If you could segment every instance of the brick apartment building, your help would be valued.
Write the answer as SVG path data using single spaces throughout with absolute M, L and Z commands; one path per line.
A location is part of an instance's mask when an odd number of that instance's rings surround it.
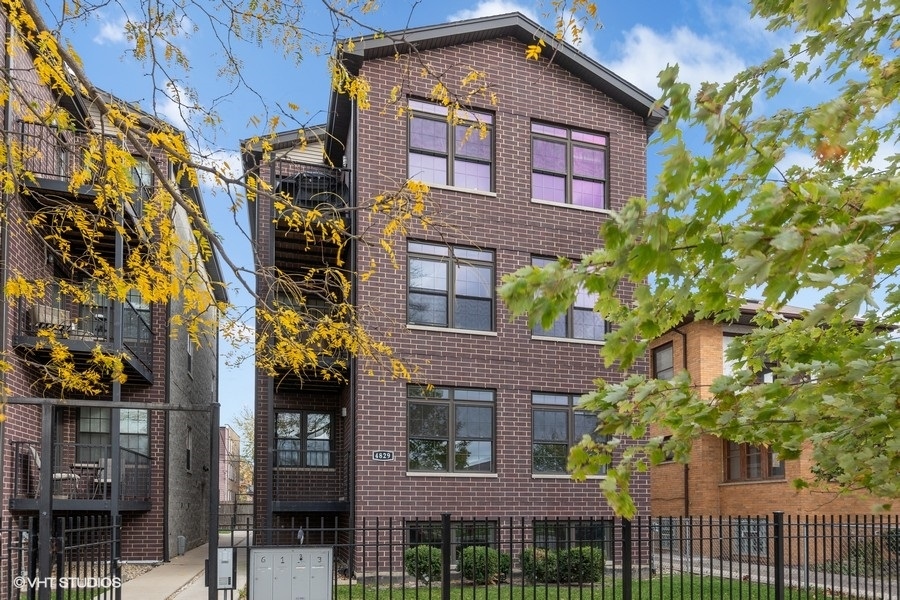
M 406 238 L 395 244 L 397 269 L 375 243 L 352 244 L 350 264 L 376 268 L 370 277 L 354 279 L 354 299 L 370 331 L 376 331 L 415 372 L 410 382 L 350 362 L 343 383 L 256 372 L 255 513 L 259 527 L 289 526 L 292 520 L 325 517 L 344 526 L 379 516 L 427 521 L 449 511 L 454 517 L 518 517 L 603 518 L 613 516 L 595 481 L 576 483 L 564 472 L 567 449 L 596 426 L 595 416 L 578 411 L 574 403 L 600 377 L 618 381 L 628 374 L 604 368 L 598 354 L 608 327 L 593 310 L 587 293 L 552 328 L 531 330 L 523 319 L 513 321 L 495 293 L 502 277 L 523 266 L 561 257 L 577 258 L 601 243 L 596 232 L 611 208 L 620 208 L 629 197 L 645 193 L 647 139 L 664 115 L 650 97 L 565 43 L 537 61 L 526 59 L 526 46 L 554 35 L 517 13 L 427 27 L 360 40 L 341 58 L 348 69 L 368 81 L 371 109 L 361 110 L 344 95 L 332 95 L 327 125 L 277 137 L 268 161 L 251 148 L 244 152 L 244 169 L 293 197 L 296 206 L 312 206 L 327 202 L 351 209 L 410 178 L 430 185 L 430 203 L 443 225 L 427 229 L 413 224 Z M 335 255 L 328 242 L 311 243 L 283 227 L 268 196 L 260 194 L 251 216 L 260 268 L 276 267 L 299 278 Z M 484 72 L 498 103 L 476 98 L 467 104 L 459 126 L 448 124 L 446 108 L 428 99 L 434 82 L 419 75 L 425 63 L 452 85 L 473 69 Z M 383 218 L 371 211 L 345 212 L 352 233 L 378 230 Z M 638 507 L 648 512 L 649 479 L 639 475 L 633 488 Z M 554 532 L 559 541 L 586 541 L 590 527 Z M 403 117 L 389 103 L 394 85 L 402 85 Z M 426 539 L 428 532 L 410 525 L 409 540 Z M 465 135 L 476 121 L 481 132 Z M 634 369 L 648 369 L 644 359 Z
M 97 108 L 79 97 L 61 96 L 39 83 L 28 50 L 5 54 L 9 40 L 4 40 L 5 88 L 10 91 L 2 115 L 3 144 L 9 153 L 22 149 L 22 168 L 34 177 L 23 177 L 16 192 L 3 194 L 0 245 L 2 289 L 14 278 L 49 282 L 42 294 L 28 300 L 0 295 L 0 344 L 11 369 L 4 375 L 6 420 L 0 426 L 0 522 L 4 528 L 17 526 L 19 517 L 32 517 L 39 526 L 41 548 L 47 548 L 57 517 L 106 515 L 121 519 L 121 559 L 128 561 L 161 561 L 175 555 L 181 537 L 189 548 L 205 542 L 210 475 L 216 467 L 209 465 L 210 403 L 217 399 L 217 331 L 199 331 L 202 347 L 194 347 L 186 332 L 171 326 L 171 316 L 182 313 L 181 305 L 150 303 L 132 290 L 123 302 L 104 294 L 93 279 L 85 227 L 99 239 L 94 249 L 112 265 L 124 265 L 142 233 L 136 224 L 144 203 L 158 186 L 148 163 L 138 157 L 131 173 L 136 189 L 132 203 L 112 211 L 121 215 L 122 228 L 111 227 L 95 204 L 97 182 L 87 182 L 74 191 L 70 183 L 82 160 L 87 131 L 99 132 L 103 120 Z M 50 359 L 47 338 L 49 333 L 73 355 L 77 368 L 85 368 L 95 348 L 124 356 L 124 383 L 107 378 L 99 394 L 80 393 L 45 384 L 41 371 Z M 217 300 L 226 300 L 217 264 L 214 258 L 194 265 Z M 70 115 L 75 127 L 61 130 L 36 118 L 28 106 L 38 112 L 51 106 L 60 106 Z M 175 181 L 176 166 L 160 153 L 153 160 L 184 192 L 200 202 L 198 189 Z M 193 240 L 187 214 L 176 208 L 172 214 L 186 251 Z M 153 127 L 154 117 L 139 113 L 140 127 Z M 44 214 L 46 227 L 25 224 L 39 214 Z M 0 14 L 4 32 L 8 31 L 5 13 Z M 85 291 L 84 295 L 71 293 L 71 285 Z M 164 405 L 184 410 L 153 410 Z
M 841 494 L 816 484 L 798 492 L 790 482 L 800 478 L 812 481 L 810 452 L 804 452 L 798 460 L 782 460 L 767 447 L 735 443 L 710 435 L 704 435 L 693 443 L 689 465 L 668 461 L 651 469 L 651 515 L 656 516 L 715 516 L 768 515 L 777 510 L 791 516 L 868 515 L 885 501 L 863 494 Z M 650 350 L 651 376 L 668 379 L 684 369 L 688 371 L 695 386 L 705 392 L 716 378 L 728 372 L 729 364 L 724 354 L 729 340 L 752 331 L 751 319 L 760 306 L 749 302 L 742 307 L 740 320 L 733 323 L 715 323 L 710 320 L 690 320 L 653 341 Z M 781 311 L 786 318 L 799 318 L 801 310 L 787 307 Z M 896 507 L 891 514 L 900 514 Z

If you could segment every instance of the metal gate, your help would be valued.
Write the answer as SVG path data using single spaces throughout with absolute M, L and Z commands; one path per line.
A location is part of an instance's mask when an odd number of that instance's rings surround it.
M 51 520 L 53 531 L 44 539 L 49 539 L 49 548 L 40 548 L 39 521 L 37 517 L 12 517 L 0 531 L 0 600 L 11 599 L 44 600 L 53 597 L 75 599 L 97 598 L 111 600 L 121 599 L 120 546 L 120 521 L 107 515 L 63 517 Z M 49 572 L 41 572 L 40 565 L 45 552 L 49 553 Z

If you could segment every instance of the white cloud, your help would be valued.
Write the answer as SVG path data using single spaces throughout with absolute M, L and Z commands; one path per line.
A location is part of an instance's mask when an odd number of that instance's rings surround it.
M 473 8 L 469 9 L 464 9 L 452 14 L 448 17 L 448 21 L 464 20 L 517 12 L 521 13 L 527 17 L 535 21 L 540 21 L 535 14 L 529 7 L 519 3 L 507 0 L 484 0 Z
M 97 45 L 115 44 L 124 43 L 126 39 L 125 28 L 128 19 L 124 16 L 116 21 L 111 21 L 103 20 L 100 25 L 100 32 L 92 39 Z
M 620 58 L 603 63 L 610 69 L 634 85 L 652 95 L 658 95 L 657 74 L 668 65 L 677 63 L 679 67 L 679 79 L 690 84 L 695 91 L 701 83 L 708 81 L 725 82 L 746 66 L 741 57 L 729 47 L 710 37 L 703 36 L 685 27 L 678 27 L 666 33 L 657 32 L 644 25 L 637 25 L 625 33 Z
M 553 31 L 554 26 L 541 23 L 541 19 L 529 6 L 508 0 L 482 0 L 473 8 L 460 10 L 448 16 L 448 21 L 454 21 L 493 16 L 517 12 Z M 597 52 L 593 42 L 592 31 L 590 26 L 582 30 L 579 42 L 576 46 L 579 50 L 590 56 L 597 58 Z M 567 36 L 567 41 L 572 42 Z

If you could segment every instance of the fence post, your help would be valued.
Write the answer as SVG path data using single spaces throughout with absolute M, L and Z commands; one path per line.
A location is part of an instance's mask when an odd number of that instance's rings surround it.
M 442 565 L 441 588 L 441 596 L 442 600 L 450 600 L 450 584 L 451 562 L 451 536 L 450 513 L 442 513 L 441 518 L 441 549 Z
M 632 522 L 628 519 L 623 519 L 622 524 L 622 553 L 623 551 L 622 564 L 623 600 L 632 600 Z
M 785 583 L 784 580 L 785 569 L 784 560 L 784 532 L 783 528 L 784 524 L 783 520 L 784 514 L 782 511 L 774 511 L 774 541 L 775 581 L 775 600 L 784 600 Z

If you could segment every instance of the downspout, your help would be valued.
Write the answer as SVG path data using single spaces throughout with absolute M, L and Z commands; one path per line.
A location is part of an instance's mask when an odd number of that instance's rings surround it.
M 351 305 L 356 308 L 358 301 L 358 245 L 355 240 L 358 226 L 355 209 L 357 201 L 358 133 L 358 108 L 355 101 L 352 105 L 351 118 L 352 118 L 351 129 L 352 143 L 348 145 L 350 153 L 350 173 L 349 190 L 351 245 L 350 271 L 354 279 L 351 291 Z M 350 459 L 349 483 L 350 521 L 349 525 L 355 532 L 356 502 L 356 481 L 358 455 L 356 441 L 356 435 L 358 420 L 356 395 L 357 391 L 358 359 L 354 356 L 350 356 L 350 396 L 349 400 L 350 420 Z M 351 553 L 348 575 L 354 572 L 353 554 Z
M 267 500 L 264 527 L 266 531 L 266 544 L 272 544 L 271 538 L 274 520 L 273 504 L 275 500 L 274 479 L 274 462 L 275 457 L 274 438 L 275 420 L 274 397 L 274 377 L 267 377 L 266 390 L 267 399 L 266 410 L 266 419 L 267 427 L 265 445 L 265 456 L 266 466 L 265 471 Z M 275 259 L 275 249 L 276 227 L 272 220 L 273 206 L 269 200 L 267 210 L 267 226 L 269 230 L 268 251 L 267 263 L 274 267 Z M 271 189 L 275 189 L 275 181 L 276 177 L 274 163 L 269 163 L 269 176 Z M 256 501 L 258 491 L 254 489 L 254 503 Z M 257 215 L 257 228 L 259 225 L 259 215 Z M 266 291 L 268 297 L 268 287 Z
M 683 487 L 684 491 L 683 496 L 684 501 L 683 508 L 683 516 L 689 516 L 690 512 L 690 490 L 689 492 L 690 466 L 688 462 L 683 465 Z M 682 369 L 686 372 L 688 368 L 687 351 L 687 334 L 677 327 L 672 330 L 680 335 L 682 340 Z

